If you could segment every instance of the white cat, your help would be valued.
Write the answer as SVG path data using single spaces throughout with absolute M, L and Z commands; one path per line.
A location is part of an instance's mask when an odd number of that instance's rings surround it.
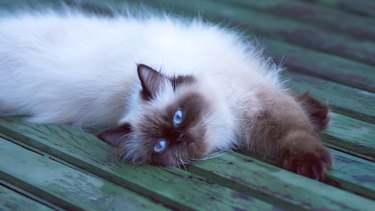
M 80 13 L 62 14 L 51 12 L 46 14 L 32 15 L 22 14 L 0 18 L 0 114 L 4 116 L 15 115 L 27 115 L 27 121 L 42 123 L 67 123 L 84 128 L 113 127 L 100 134 L 100 138 L 119 147 L 121 157 L 139 163 L 150 163 L 160 165 L 180 165 L 206 156 L 214 151 L 242 147 L 257 151 L 274 160 L 279 166 L 316 179 L 321 179 L 331 164 L 331 159 L 327 151 L 319 142 L 318 133 L 327 117 L 328 108 L 308 96 L 296 98 L 283 88 L 278 77 L 279 68 L 263 58 L 252 43 L 245 41 L 236 32 L 197 20 L 191 21 L 178 18 L 152 16 L 147 18 L 89 16 Z M 315 109 L 323 110 L 323 114 L 317 115 Z M 307 104 L 316 108 L 304 109 Z

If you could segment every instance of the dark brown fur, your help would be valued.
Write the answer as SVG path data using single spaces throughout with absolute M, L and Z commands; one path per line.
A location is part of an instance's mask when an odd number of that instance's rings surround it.
M 318 132 L 326 123 L 325 121 L 328 111 L 327 107 L 321 106 L 311 97 L 304 96 L 299 98 L 305 107 L 310 109 L 303 110 L 301 106 L 288 94 L 280 92 L 276 93 L 269 90 L 260 95 L 264 109 L 259 113 L 254 122 L 250 123 L 253 125 L 250 134 L 251 145 L 252 149 L 274 161 L 278 166 L 303 175 L 316 179 L 323 179 L 326 170 L 330 168 L 332 163 L 331 158 L 327 150 L 320 142 Z M 319 112 L 324 109 L 326 112 Z M 320 115 L 316 115 L 318 110 Z

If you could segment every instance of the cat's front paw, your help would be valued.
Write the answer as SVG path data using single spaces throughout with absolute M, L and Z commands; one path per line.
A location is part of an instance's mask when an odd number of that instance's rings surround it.
M 327 149 L 319 143 L 315 143 L 307 146 L 300 147 L 296 149 L 283 149 L 280 154 L 281 158 L 280 166 L 283 168 L 296 173 L 309 177 L 313 179 L 320 180 L 324 179 L 326 172 L 331 168 L 332 164 L 332 160 L 330 155 Z

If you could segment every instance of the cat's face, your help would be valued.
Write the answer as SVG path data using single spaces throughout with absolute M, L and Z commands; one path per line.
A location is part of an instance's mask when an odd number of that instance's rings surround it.
M 197 85 L 197 80 L 191 76 L 184 76 L 168 77 L 144 65 L 138 65 L 138 74 L 142 87 L 139 100 L 140 102 L 138 106 L 131 114 L 121 121 L 120 126 L 102 132 L 99 136 L 101 139 L 118 146 L 120 150 L 120 156 L 127 160 L 131 160 L 137 163 L 148 163 L 156 165 L 172 166 L 176 166 L 188 163 L 195 159 L 199 159 L 204 157 L 215 148 L 215 142 L 225 138 L 230 127 L 226 127 L 226 116 L 221 109 L 212 102 L 212 98 L 208 97 Z

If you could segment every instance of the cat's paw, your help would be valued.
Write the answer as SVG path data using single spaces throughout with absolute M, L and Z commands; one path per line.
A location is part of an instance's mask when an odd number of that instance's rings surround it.
M 332 159 L 328 151 L 325 147 L 318 143 L 307 146 L 302 147 L 293 150 L 289 149 L 285 149 L 281 151 L 281 161 L 280 166 L 285 169 L 313 179 L 319 180 L 323 180 L 327 171 L 331 168 L 332 164 Z

